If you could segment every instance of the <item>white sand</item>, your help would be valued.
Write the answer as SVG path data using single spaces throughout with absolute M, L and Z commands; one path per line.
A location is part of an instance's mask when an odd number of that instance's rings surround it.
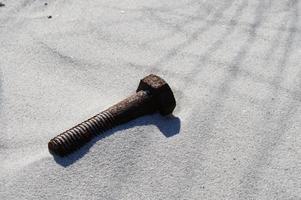
M 0 7 L 0 194 L 0 200 L 13 199 L 188 199 L 301 199 L 301 22 L 300 18 L 301 2 L 297 0 L 223 0 L 191 1 L 134 0 L 128 1 L 104 0 L 2 0 L 6 7 Z M 56 160 L 48 153 L 47 144 L 50 139 L 62 131 L 95 114 L 134 92 L 140 78 L 150 73 L 155 73 L 165 78 L 173 88 L 178 104 L 174 114 L 179 119 L 165 119 L 157 115 L 145 117 L 119 127 L 98 138 L 70 157 Z

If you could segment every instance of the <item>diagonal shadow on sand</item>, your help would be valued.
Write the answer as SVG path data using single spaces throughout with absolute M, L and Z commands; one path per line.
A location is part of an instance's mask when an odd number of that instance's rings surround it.
M 158 114 L 155 114 L 151 115 L 145 116 L 116 127 L 101 134 L 93 139 L 88 143 L 73 153 L 65 157 L 60 157 L 55 155 L 53 156 L 55 161 L 62 166 L 66 167 L 72 164 L 81 158 L 87 153 L 89 152 L 89 150 L 96 142 L 113 134 L 116 132 L 128 129 L 134 127 L 138 126 L 153 125 L 157 126 L 158 128 L 165 137 L 171 137 L 179 133 L 179 132 L 181 128 L 181 123 L 180 118 L 176 117 L 172 115 L 165 117 L 162 116 Z

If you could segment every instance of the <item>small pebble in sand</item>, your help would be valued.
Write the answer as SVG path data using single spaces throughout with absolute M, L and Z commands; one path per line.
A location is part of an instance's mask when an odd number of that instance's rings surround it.
M 4 3 L 0 2 L 0 7 L 4 7 L 6 5 Z
M 52 17 L 53 16 L 48 16 L 48 19 L 51 19 Z

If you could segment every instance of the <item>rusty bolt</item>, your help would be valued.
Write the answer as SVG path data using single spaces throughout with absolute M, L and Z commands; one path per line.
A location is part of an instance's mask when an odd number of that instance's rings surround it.
M 94 137 L 115 126 L 129 121 L 144 115 L 151 114 L 157 112 L 164 116 L 172 113 L 176 105 L 176 102 L 172 91 L 168 84 L 163 79 L 158 76 L 151 74 L 142 79 L 136 91 L 136 93 L 104 111 L 83 122 L 64 132 L 49 141 L 48 146 L 50 153 L 61 156 L 65 156 L 80 148 L 82 146 L 88 142 Z

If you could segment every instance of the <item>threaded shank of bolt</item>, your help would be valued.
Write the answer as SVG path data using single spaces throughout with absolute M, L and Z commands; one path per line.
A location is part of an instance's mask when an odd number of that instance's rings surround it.
M 95 136 L 107 130 L 112 128 L 114 125 L 114 116 L 110 112 L 104 111 L 98 114 L 91 118 L 62 133 L 57 136 L 51 140 L 48 144 L 49 151 L 53 154 L 64 156 L 68 155 L 88 142 Z

